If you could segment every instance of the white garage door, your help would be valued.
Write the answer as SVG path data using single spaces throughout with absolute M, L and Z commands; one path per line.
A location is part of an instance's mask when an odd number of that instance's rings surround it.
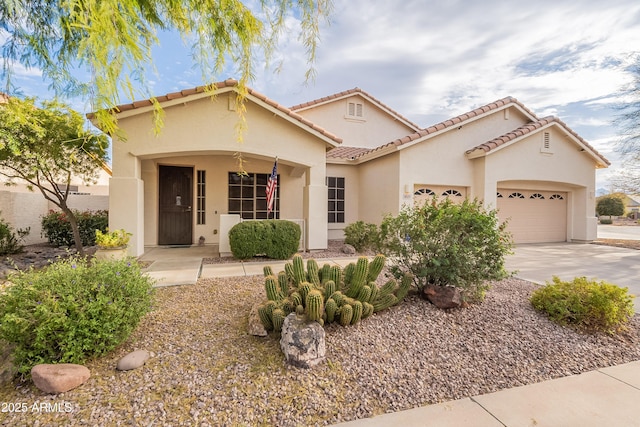
M 567 240 L 567 192 L 562 192 L 503 189 L 498 189 L 497 201 L 498 217 L 502 220 L 508 219 L 508 230 L 513 234 L 515 243 L 563 242 Z

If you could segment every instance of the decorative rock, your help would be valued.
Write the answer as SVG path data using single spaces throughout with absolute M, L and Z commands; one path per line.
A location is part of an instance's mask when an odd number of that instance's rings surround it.
M 264 326 L 260 320 L 258 312 L 258 307 L 260 306 L 260 302 L 253 305 L 253 306 L 249 314 L 248 321 L 248 332 L 250 335 L 264 337 L 269 335 Z
M 73 364 L 40 364 L 34 366 L 31 371 L 32 380 L 37 388 L 46 393 L 51 394 L 56 394 L 65 392 L 75 388 L 86 382 L 90 375 L 89 369 L 81 365 Z
M 460 290 L 458 288 L 450 286 L 438 286 L 429 284 L 424 287 L 423 292 L 423 296 L 440 309 L 446 309 L 457 308 L 462 305 L 462 299 Z
M 351 245 L 349 244 L 344 244 L 341 250 L 342 250 L 343 253 L 347 254 L 352 255 L 357 253 L 356 249 Z
M 318 322 L 307 322 L 303 316 L 298 316 L 294 313 L 290 313 L 285 319 L 282 328 L 280 345 L 287 362 L 295 366 L 303 368 L 309 368 L 315 366 L 324 361 L 326 352 L 325 341 L 325 332 Z
M 147 360 L 149 359 L 150 355 L 146 350 L 136 350 L 122 357 L 118 362 L 116 368 L 117 369 L 122 371 L 136 369 L 144 365 Z

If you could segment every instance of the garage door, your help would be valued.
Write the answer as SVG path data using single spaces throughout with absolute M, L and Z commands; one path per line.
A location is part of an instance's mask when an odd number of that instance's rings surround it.
M 457 203 L 461 203 L 466 197 L 466 187 L 449 186 L 416 185 L 414 188 L 414 203 L 424 203 L 424 201 L 430 200 L 435 196 L 441 199 L 446 197 Z
M 508 219 L 508 230 L 513 234 L 515 243 L 563 242 L 567 240 L 567 192 L 540 191 L 509 189 L 498 189 L 497 199 L 498 217 L 502 220 Z

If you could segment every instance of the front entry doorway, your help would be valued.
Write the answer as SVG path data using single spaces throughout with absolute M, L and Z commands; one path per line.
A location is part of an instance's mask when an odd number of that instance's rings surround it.
M 160 165 L 159 170 L 159 216 L 158 245 L 192 245 L 193 212 L 192 206 L 193 194 L 193 167 L 164 166 Z

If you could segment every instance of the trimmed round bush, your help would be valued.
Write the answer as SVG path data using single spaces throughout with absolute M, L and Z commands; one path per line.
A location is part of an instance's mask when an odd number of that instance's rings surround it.
M 632 295 L 629 294 L 627 289 L 602 281 L 589 280 L 585 277 L 578 277 L 570 281 L 562 281 L 554 275 L 552 282 L 534 292 L 530 299 L 534 308 L 546 314 L 554 321 L 560 324 L 573 326 L 588 331 L 613 333 L 625 329 L 626 324 L 634 314 Z
M 262 221 L 244 221 L 233 226 L 229 232 L 229 237 L 232 254 L 235 258 L 242 259 L 246 259 L 257 256 L 265 256 L 272 259 L 288 259 L 298 251 L 301 232 L 299 225 L 293 222 L 285 220 L 266 220 Z
M 131 259 L 115 261 L 91 261 L 91 265 L 84 258 L 71 257 L 53 264 L 42 270 L 32 270 L 11 276 L 9 280 L 13 283 L 0 297 L 0 338 L 16 345 L 13 355 L 19 373 L 27 375 L 34 365 L 42 363 L 81 363 L 90 357 L 109 352 L 124 341 L 136 327 L 141 319 L 151 308 L 153 296 L 152 280 L 142 274 L 137 263 Z

